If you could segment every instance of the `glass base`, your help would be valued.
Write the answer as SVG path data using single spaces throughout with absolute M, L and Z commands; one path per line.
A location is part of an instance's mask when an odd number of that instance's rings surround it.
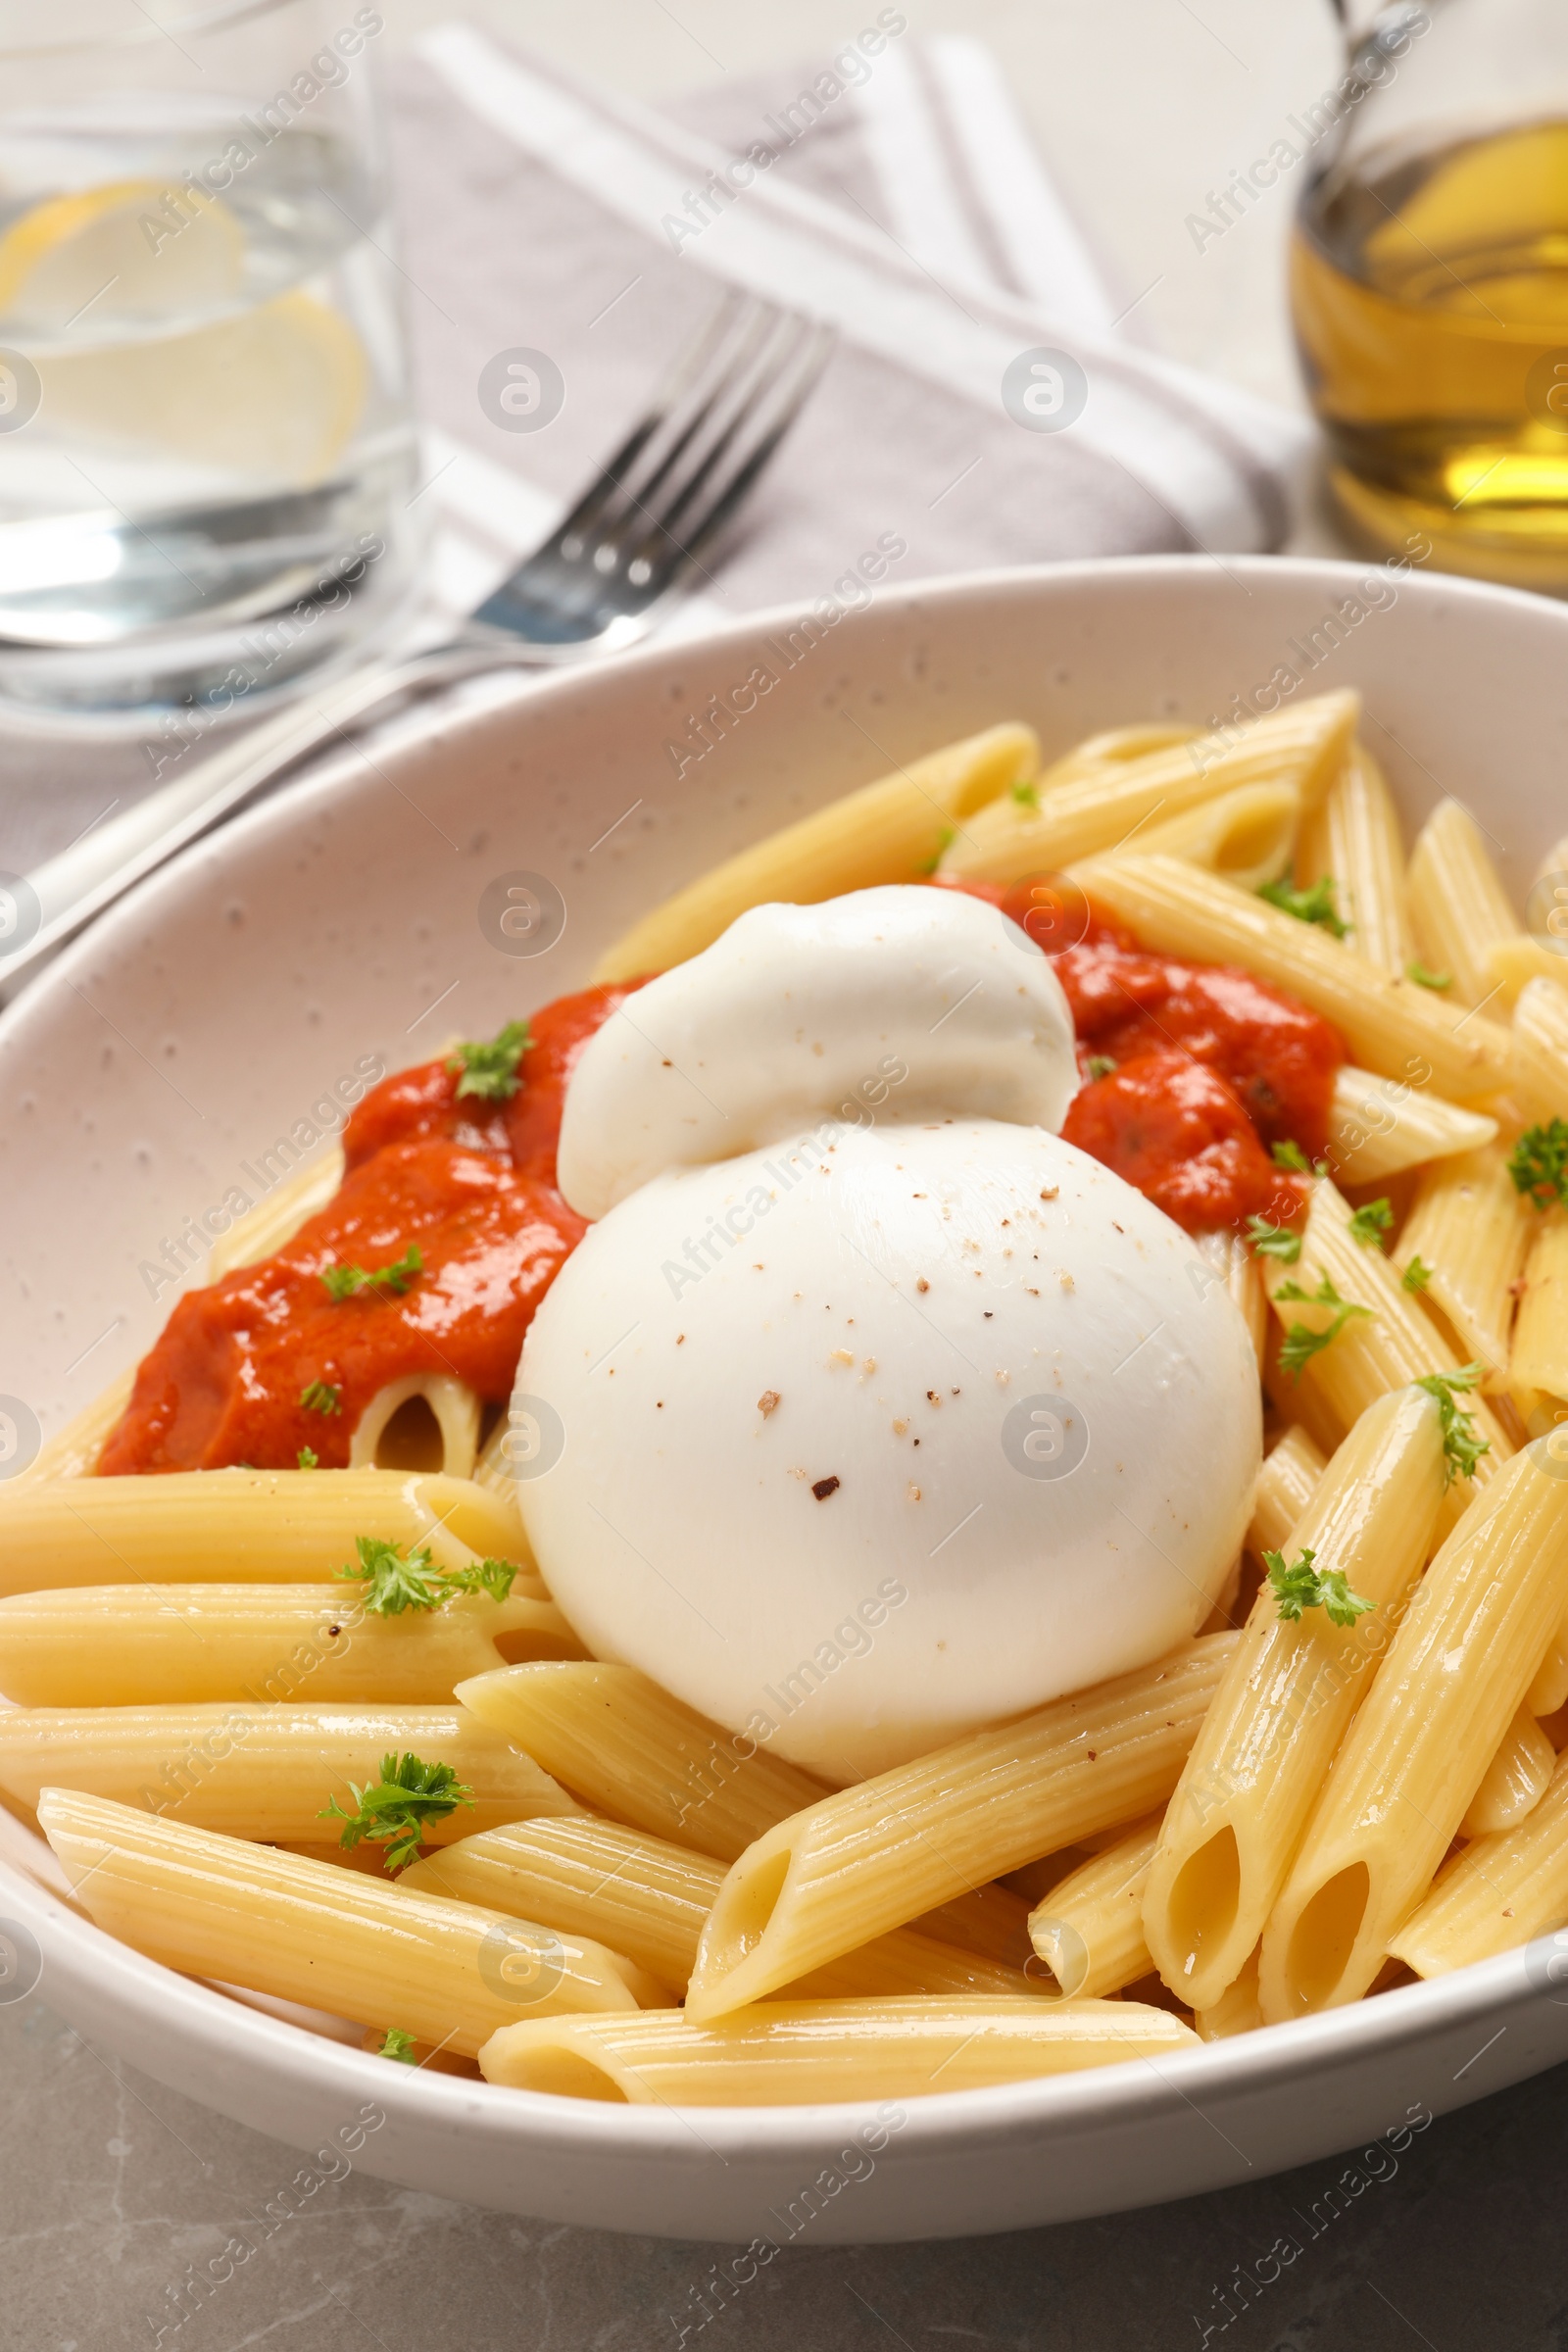
M 1431 554 L 1422 560 L 1442 569 L 1553 596 L 1568 596 L 1568 506 L 1553 505 L 1481 511 L 1472 517 L 1451 507 L 1371 483 L 1342 466 L 1330 466 L 1328 483 L 1344 523 L 1368 552 L 1379 556 L 1414 554 L 1412 542 L 1422 536 L 1431 543 Z

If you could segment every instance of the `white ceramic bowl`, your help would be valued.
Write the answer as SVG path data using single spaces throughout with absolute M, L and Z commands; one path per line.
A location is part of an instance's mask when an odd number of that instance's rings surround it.
M 185 855 L 106 917 L 0 1021 L 7 1302 L 0 1384 L 55 1426 L 146 1347 L 165 1317 L 137 1270 L 368 1051 L 395 1067 L 579 985 L 604 943 L 673 885 L 782 821 L 933 745 L 1004 716 L 1031 719 L 1052 752 L 1099 727 L 1165 714 L 1204 723 L 1286 663 L 1311 675 L 1303 693 L 1355 684 L 1408 820 L 1450 792 L 1477 809 L 1517 891 L 1568 817 L 1568 610 L 1464 581 L 1305 562 L 1158 560 L 1059 566 L 890 591 L 788 666 L 789 613 L 525 689 L 501 710 L 411 722 L 369 761 L 350 752 Z M 906 2102 L 880 2150 L 857 2139 L 868 2111 L 850 2106 L 685 2112 L 553 2100 L 394 2066 L 167 1971 L 96 1931 L 51 1888 L 47 1851 L 1 1815 L 0 1916 L 41 1952 L 40 1999 L 163 2082 L 302 2148 L 322 2145 L 366 2108 L 380 2116 L 357 2160 L 407 2185 L 561 2222 L 726 2240 L 865 2240 L 994 2231 L 1182 2196 L 1302 2162 L 1492 2091 L 1568 2055 L 1568 1994 L 1545 1944 L 1344 2010 L 1148 2065 Z M 564 934 L 531 961 L 497 952 L 475 912 L 487 882 L 516 868 L 548 875 L 567 903 Z M 733 695 L 759 664 L 778 681 L 744 713 Z

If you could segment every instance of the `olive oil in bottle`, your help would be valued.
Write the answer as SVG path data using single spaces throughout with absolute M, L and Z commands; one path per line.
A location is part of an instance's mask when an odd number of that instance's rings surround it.
M 1291 270 L 1294 323 L 1314 406 L 1330 444 L 1332 488 L 1360 536 L 1382 549 L 1403 547 L 1415 531 L 1431 536 L 1438 564 L 1550 592 L 1568 592 L 1568 121 L 1548 120 L 1403 153 L 1386 148 L 1329 168 L 1305 193 L 1294 235 Z

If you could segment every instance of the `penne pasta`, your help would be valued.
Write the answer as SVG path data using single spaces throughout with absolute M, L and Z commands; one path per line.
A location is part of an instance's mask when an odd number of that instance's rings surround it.
M 544 1597 L 512 1498 L 463 1481 L 383 1471 L 226 1471 L 20 1482 L 0 1494 L 0 1594 L 145 1580 L 160 1582 L 209 1582 L 220 1568 L 224 1581 L 290 1583 L 326 1579 L 354 1559 L 357 1536 L 380 1537 L 405 1551 L 424 1545 L 439 1568 L 459 1569 L 484 1554 L 525 1563 L 527 1572 L 514 1588 Z
M 235 1268 L 260 1262 L 285 1246 L 311 1216 L 326 1204 L 343 1181 L 344 1153 L 341 1145 L 334 1144 L 313 1160 L 283 1175 L 271 1193 L 233 1221 L 224 1235 L 213 1241 L 205 1279 L 212 1284 Z
M 1330 1124 L 1329 1164 L 1339 1180 L 1353 1185 L 1374 1184 L 1422 1163 L 1479 1150 L 1495 1139 L 1497 1120 L 1458 1106 L 1406 1080 L 1396 1081 L 1345 1064 L 1337 1073 Z
M 1514 1007 L 1515 1092 L 1530 1119 L 1542 1122 L 1568 1116 L 1568 990 L 1553 979 L 1536 977 L 1525 983 Z
M 1308 1360 L 1301 1382 L 1313 1384 L 1347 1431 L 1387 1393 L 1424 1376 L 1458 1370 L 1460 1361 L 1376 1246 L 1363 1247 L 1352 1237 L 1350 1209 L 1332 1183 L 1324 1180 L 1315 1187 L 1297 1264 L 1289 1268 L 1273 1265 L 1263 1274 L 1275 1312 L 1287 1334 L 1299 1327 L 1312 1334 L 1330 1328 L 1341 1311 L 1336 1306 L 1280 1296 L 1285 1289 L 1312 1292 L 1326 1277 L 1342 1299 L 1368 1310 L 1346 1319 L 1333 1341 Z M 1471 1488 L 1491 1481 L 1514 1449 L 1485 1399 L 1470 1394 L 1463 1401 L 1488 1448 L 1476 1461 L 1473 1482 L 1455 1478 L 1450 1510 L 1462 1507 Z
M 64 1427 L 44 1443 L 30 1466 L 17 1474 L 12 1491 L 18 1486 L 59 1479 L 83 1479 L 90 1476 L 108 1436 L 129 1403 L 136 1374 L 132 1367 L 122 1374 Z
M 1185 725 L 1152 722 L 1108 730 L 1092 736 L 1044 768 L 1037 781 L 1037 791 L 1045 792 L 1091 775 L 1107 773 L 1155 752 L 1195 740 L 1201 730 Z
M 1230 1231 L 1214 1231 L 1195 1237 L 1197 1254 L 1220 1276 L 1247 1325 L 1260 1366 L 1269 1337 L 1270 1316 L 1268 1302 L 1253 1251 L 1243 1237 Z
M 1517 1284 L 1531 1241 L 1530 1211 L 1511 1180 L 1504 1151 L 1496 1145 L 1438 1161 L 1424 1172 L 1391 1258 L 1402 1279 L 1418 1258 L 1427 1275 L 1418 1295 L 1442 1310 L 1467 1358 L 1481 1361 L 1495 1379 L 1507 1372 Z
M 1265 1550 L 1281 1548 L 1311 1500 L 1327 1464 L 1327 1457 L 1301 1426 L 1291 1427 L 1264 1459 L 1254 1494 L 1253 1514 L 1247 1537 L 1248 1549 L 1260 1561 Z
M 1338 915 L 1347 926 L 1347 945 L 1396 977 L 1405 976 L 1414 952 L 1407 905 L 1403 849 L 1397 813 L 1379 764 L 1358 741 L 1301 829 L 1296 852 L 1296 877 L 1304 888 L 1331 879 Z
M 1358 1998 L 1376 1979 L 1389 1943 L 1420 1902 L 1542 1661 L 1551 1630 L 1568 1609 L 1568 1478 L 1552 1472 L 1540 1441 L 1510 1460 L 1474 1500 L 1432 1563 L 1329 1772 L 1298 1855 L 1262 1938 L 1259 1984 L 1263 2015 L 1269 2024 Z
M 467 1480 L 475 1468 L 482 1409 L 481 1399 L 470 1386 L 450 1376 L 423 1373 L 384 1386 L 369 1401 L 355 1428 L 350 1442 L 350 1468 L 398 1469 L 439 1473 Z
M 1555 1206 L 1543 1217 L 1537 1213 L 1525 1262 L 1510 1365 L 1513 1389 L 1523 1403 L 1544 1392 L 1553 1398 L 1568 1399 L 1568 1211 Z
M 1494 868 L 1480 827 L 1463 805 L 1451 799 L 1441 802 L 1419 834 L 1409 858 L 1408 889 L 1412 923 L 1423 961 L 1451 975 L 1454 999 L 1470 1005 L 1480 1004 L 1496 991 L 1488 967 L 1489 953 L 1497 943 L 1521 936 L 1521 926 Z
M 972 1886 L 1102 1829 L 1139 1818 L 1167 1797 L 1238 1636 L 1202 1637 L 1156 1663 L 1057 1701 L 998 1730 L 982 1733 L 820 1801 L 758 1839 L 731 1869 L 710 1917 L 688 1996 L 688 2013 L 702 2021 L 746 2005 Z
M 1512 1948 L 1561 1926 L 1568 1914 L 1568 1753 L 1559 1759 L 1541 1801 L 1520 1821 L 1474 1840 L 1448 1862 L 1417 1909 L 1390 1939 L 1389 1951 L 1424 1978 L 1435 1977 Z M 1559 1983 L 1558 1962 L 1543 1983 Z
M 93 1796 L 51 1788 L 40 1798 L 40 1823 L 87 1913 L 105 1931 L 171 1967 L 380 2027 L 399 2027 L 424 2041 L 471 2056 L 504 2025 L 564 2009 L 626 2010 L 668 1997 L 642 1970 L 595 1941 L 570 1939 L 466 1904 L 409 1894 L 365 1876 L 164 1819 Z
M 1278 1592 L 1266 1580 L 1189 1756 L 1163 1823 L 1144 1892 L 1143 1922 L 1150 1951 L 1165 1984 L 1196 2010 L 1212 2009 L 1258 1943 L 1337 1748 L 1367 1690 L 1424 1561 L 1444 1491 L 1442 1425 L 1437 1400 L 1423 1391 L 1404 1388 L 1367 1410 L 1329 1464 L 1289 1539 L 1288 1559 L 1304 1550 L 1319 1573 L 1342 1572 L 1349 1591 L 1373 1605 L 1350 1625 L 1336 1625 L 1320 1605 L 1283 1617 Z
M 627 1955 L 662 1983 L 683 1990 L 696 1961 L 701 1932 L 725 1874 L 721 1863 L 613 1824 L 585 1819 L 522 1823 L 469 1837 L 412 1866 L 398 1885 L 475 1903 L 571 1934 L 595 1936 Z M 791 1998 L 958 1994 L 1027 1996 L 1035 1989 L 1023 1973 L 942 1944 L 905 1928 L 838 1960 L 789 1989 Z
M 773 900 L 808 904 L 879 884 L 916 882 L 929 873 L 953 833 L 990 802 L 1037 772 L 1039 742 L 1029 727 L 1009 722 L 927 755 L 816 811 L 708 871 L 641 919 L 598 959 L 592 978 L 610 983 L 666 969 L 709 947 L 743 911 Z
M 475 1800 L 427 1825 L 420 1835 L 429 1843 L 447 1843 L 478 1830 L 528 1817 L 577 1812 L 579 1807 L 533 1760 L 454 1707 L 311 1706 L 268 1703 L 0 1710 L 0 1796 L 15 1809 L 36 1809 L 44 1787 L 72 1788 L 150 1814 L 243 1838 L 324 1844 L 334 1833 L 322 1815 L 330 1800 L 352 1812 L 351 1787 L 376 1784 L 384 1754 L 406 1750 L 452 1767 Z
M 1234 742 L 1211 736 L 1178 744 L 1055 784 L 1042 795 L 997 798 L 965 826 L 943 853 L 940 872 L 1003 884 L 1076 866 L 1077 861 L 1128 846 L 1134 833 L 1159 820 L 1167 823 L 1243 786 L 1283 784 L 1296 790 L 1303 807 L 1311 805 L 1346 756 L 1359 707 L 1354 694 L 1323 696 L 1263 720 Z
M 1159 1836 L 1161 1818 L 1154 1814 L 1079 1866 L 1050 1891 L 1030 1916 L 1030 1936 L 1034 1950 L 1060 1995 L 1069 1999 L 1095 1997 L 1116 1991 L 1147 1977 L 1153 1969 L 1141 1921 L 1143 1889 Z
M 1313 925 L 1169 858 L 1098 858 L 1077 868 L 1075 877 L 1092 901 L 1128 926 L 1145 945 L 1165 953 L 1242 966 L 1301 1000 L 1339 1028 L 1359 1063 L 1384 1077 L 1425 1087 L 1462 1103 L 1508 1087 L 1514 1066 L 1512 1035 L 1476 1012 L 1463 1017 L 1427 990 L 1373 966 Z
M 1258 1957 L 1255 1950 L 1249 1958 L 1241 1973 L 1208 2009 L 1195 2013 L 1195 2029 L 1202 2040 L 1209 2041 L 1227 2038 L 1259 2029 L 1263 2023 L 1258 1997 Z
M 1237 787 L 1175 817 L 1144 827 L 1133 838 L 1138 853 L 1172 856 L 1218 874 L 1242 890 L 1255 890 L 1283 875 L 1290 865 L 1299 820 L 1300 791 L 1295 783 L 1261 783 Z
M 738 2018 L 700 2028 L 674 2014 L 627 2020 L 630 2031 L 563 2032 L 547 2020 L 504 2028 L 480 2050 L 480 2068 L 490 2082 L 580 2098 L 673 2106 L 779 2104 L 910 2097 L 1068 2073 L 1137 2057 L 1156 2059 L 1196 2043 L 1193 2032 L 1167 2011 L 1122 2001 L 970 2000 L 766 2002 Z
M 814 1803 L 824 1792 L 821 1783 L 699 1715 L 630 1666 L 596 1663 L 514 1667 L 463 1683 L 456 1695 L 477 1720 L 530 1754 L 599 1811 L 688 1849 L 731 1862 L 771 1826 Z
M 1563 951 L 1533 935 L 1521 933 L 1495 942 L 1486 954 L 1486 976 L 1494 993 L 1496 1008 L 1513 1007 L 1524 987 L 1538 977 L 1557 986 L 1568 988 L 1568 963 Z
M 500 1602 L 483 1593 L 459 1595 L 436 1609 L 387 1616 L 367 1612 L 354 1582 L 327 1585 L 144 1585 L 58 1590 L 0 1599 L 0 1693 L 23 1707 L 173 1705 L 223 1700 L 293 1700 L 431 1704 L 450 1702 L 456 1682 L 520 1659 L 581 1658 L 584 1649 L 556 1604 L 516 1592 Z
M 1461 1821 L 1459 1835 L 1469 1840 L 1517 1826 L 1543 1797 L 1556 1766 L 1556 1752 L 1526 1702 L 1517 1710 Z

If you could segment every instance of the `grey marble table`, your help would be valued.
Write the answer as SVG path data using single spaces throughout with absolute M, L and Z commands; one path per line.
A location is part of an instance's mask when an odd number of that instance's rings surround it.
M 966 2344 L 1037 2352 L 1148 2352 L 1218 2344 L 1243 2352 L 1568 2352 L 1568 2069 L 1493 2097 L 1430 2127 L 1397 2161 L 1342 2159 L 1186 2203 L 1046 2231 L 920 2246 L 786 2250 L 709 2329 L 696 2325 L 711 2249 L 531 2224 L 401 2190 L 357 2172 L 321 2186 L 265 2238 L 255 2220 L 300 2171 L 300 2155 L 195 2106 L 77 2036 L 46 2007 L 47 1985 L 0 2011 L 0 2352 L 679 2352 L 682 2342 L 760 2352 L 960 2352 Z M 1184 217 L 1334 72 L 1328 8 L 1311 0 L 904 0 L 915 28 L 974 31 L 997 48 L 1059 172 L 1132 285 L 1148 286 L 1148 317 L 1164 347 L 1283 400 L 1297 397 L 1282 300 L 1282 221 L 1257 215 L 1201 253 L 1184 233 Z M 647 97 L 834 46 L 859 13 L 820 0 L 471 0 L 466 13 Z M 0 738 L 0 866 L 25 867 L 151 782 L 137 746 L 65 746 Z M 1234 2279 L 1284 2236 L 1301 2250 L 1241 2309 Z M 187 2281 L 245 2229 L 256 2251 L 204 2299 Z M 383 0 L 394 40 L 452 13 L 453 0 Z M 1310 525 L 1303 548 L 1334 547 Z

